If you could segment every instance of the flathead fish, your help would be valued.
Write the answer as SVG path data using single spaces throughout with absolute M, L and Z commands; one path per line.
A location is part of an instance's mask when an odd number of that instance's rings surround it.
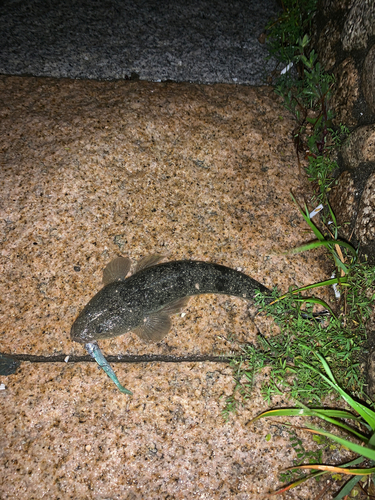
M 245 300 L 253 300 L 257 291 L 269 293 L 268 289 L 257 281 L 238 271 L 221 265 L 198 261 L 178 261 L 159 263 L 163 256 L 155 255 L 142 259 L 136 267 L 134 274 L 127 278 L 131 265 L 130 259 L 119 257 L 110 262 L 105 269 L 103 275 L 104 286 L 89 302 L 76 319 L 71 329 L 71 339 L 84 345 L 89 353 L 110 377 L 121 391 L 128 394 L 133 394 L 122 386 L 100 350 L 96 340 L 116 337 L 132 331 L 146 342 L 158 342 L 167 334 L 171 327 L 170 315 L 180 312 L 187 304 L 191 296 L 206 294 L 220 294 L 239 297 Z

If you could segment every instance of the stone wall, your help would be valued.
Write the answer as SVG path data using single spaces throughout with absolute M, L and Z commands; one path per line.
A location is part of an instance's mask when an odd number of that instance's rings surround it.
M 335 124 L 343 123 L 350 128 L 351 134 L 343 145 L 339 158 L 340 169 L 330 198 L 330 202 L 341 226 L 341 236 L 360 246 L 362 257 L 367 256 L 370 262 L 375 263 L 375 4 L 374 0 L 320 0 L 316 16 L 312 42 L 326 71 L 332 72 L 336 80 L 331 105 L 336 114 Z

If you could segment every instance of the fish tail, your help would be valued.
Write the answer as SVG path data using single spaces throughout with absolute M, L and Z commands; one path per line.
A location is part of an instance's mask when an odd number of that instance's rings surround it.
M 130 395 L 133 395 L 133 393 L 122 386 L 112 368 L 107 361 L 104 356 L 96 342 L 85 343 L 85 348 L 90 355 L 98 364 L 115 384 L 122 393 Z

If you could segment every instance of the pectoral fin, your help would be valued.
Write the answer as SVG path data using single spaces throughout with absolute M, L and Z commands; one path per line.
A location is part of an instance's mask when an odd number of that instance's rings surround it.
M 168 315 L 164 313 L 158 312 L 159 313 L 152 314 L 144 318 L 144 323 L 132 331 L 135 333 L 143 340 L 147 342 L 157 342 L 161 340 L 169 331 L 171 327 L 171 321 Z
M 167 305 L 159 311 L 144 318 L 144 323 L 132 331 L 135 333 L 143 340 L 147 342 L 159 342 L 168 333 L 171 327 L 171 321 L 168 315 L 179 313 L 187 304 L 190 297 L 184 297 L 184 298 L 175 300 Z

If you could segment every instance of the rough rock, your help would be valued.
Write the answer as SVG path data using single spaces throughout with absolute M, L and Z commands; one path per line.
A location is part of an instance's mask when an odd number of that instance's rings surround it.
M 362 77 L 362 83 L 363 93 L 371 112 L 375 114 L 375 43 L 368 53 L 364 62 L 363 72 Z
M 353 59 L 351 58 L 347 58 L 332 71 L 336 79 L 335 89 L 330 104 L 335 111 L 334 122 L 337 126 L 341 123 L 345 124 L 350 127 L 356 126 L 357 122 L 354 112 L 359 94 L 360 78 Z
M 336 13 L 341 10 L 350 8 L 353 4 L 355 0 L 322 0 L 319 5 L 319 12 L 323 13 L 325 16 L 329 16 L 331 14 Z
M 330 194 L 330 204 L 333 211 L 340 221 L 340 232 L 341 236 L 348 240 L 351 240 L 358 210 L 360 198 L 358 190 L 356 189 L 355 182 L 350 171 L 344 171 L 338 178 Z
M 375 4 L 370 0 L 347 0 L 319 1 L 317 13 L 314 18 L 312 40 L 319 57 L 326 71 L 332 72 L 336 78 L 336 84 L 333 91 L 334 95 L 330 106 L 336 113 L 336 123 L 344 122 L 351 127 L 375 122 L 375 116 L 373 104 L 373 76 L 375 61 L 373 54 L 375 27 Z
M 335 114 L 334 122 L 337 127 L 341 123 L 351 128 L 351 135 L 342 146 L 339 176 L 329 198 L 336 215 L 338 223 L 341 227 L 341 235 L 360 245 L 364 255 L 368 255 L 371 261 L 375 261 L 372 221 L 375 216 L 370 194 L 373 184 L 375 152 L 375 20 L 375 3 L 370 0 L 352 0 L 348 1 L 332 0 L 325 0 L 319 3 L 319 9 L 315 17 L 314 44 L 325 69 L 332 72 L 336 79 L 330 106 Z M 328 39 L 331 31 L 332 39 Z
M 341 37 L 344 51 L 351 51 L 366 48 L 367 44 L 368 38 L 375 34 L 375 3 L 371 0 L 354 0 L 350 7 L 350 10 L 346 19 Z
M 366 247 L 374 248 L 375 242 L 375 216 L 374 218 L 375 210 L 375 172 L 368 179 L 362 196 L 358 211 L 358 214 L 356 226 L 356 235 L 359 241 L 363 242 Z
M 322 31 L 318 40 L 316 49 L 321 56 L 320 61 L 323 65 L 326 71 L 330 71 L 334 66 L 336 62 L 336 58 L 335 45 L 339 42 L 340 38 L 340 32 L 335 19 L 330 19 L 329 21 Z
M 375 211 L 374 196 L 373 197 L 374 184 L 375 162 L 370 163 L 361 163 L 355 168 L 351 170 L 344 170 L 336 181 L 330 195 L 330 204 L 337 217 L 340 226 L 339 235 L 349 241 L 355 246 L 360 248 L 360 255 L 371 263 L 375 265 L 375 244 L 374 223 L 375 219 L 374 215 Z
M 349 168 L 357 167 L 362 162 L 375 162 L 375 124 L 370 125 L 356 128 L 349 136 L 342 146 L 341 151 L 342 156 L 345 163 Z

